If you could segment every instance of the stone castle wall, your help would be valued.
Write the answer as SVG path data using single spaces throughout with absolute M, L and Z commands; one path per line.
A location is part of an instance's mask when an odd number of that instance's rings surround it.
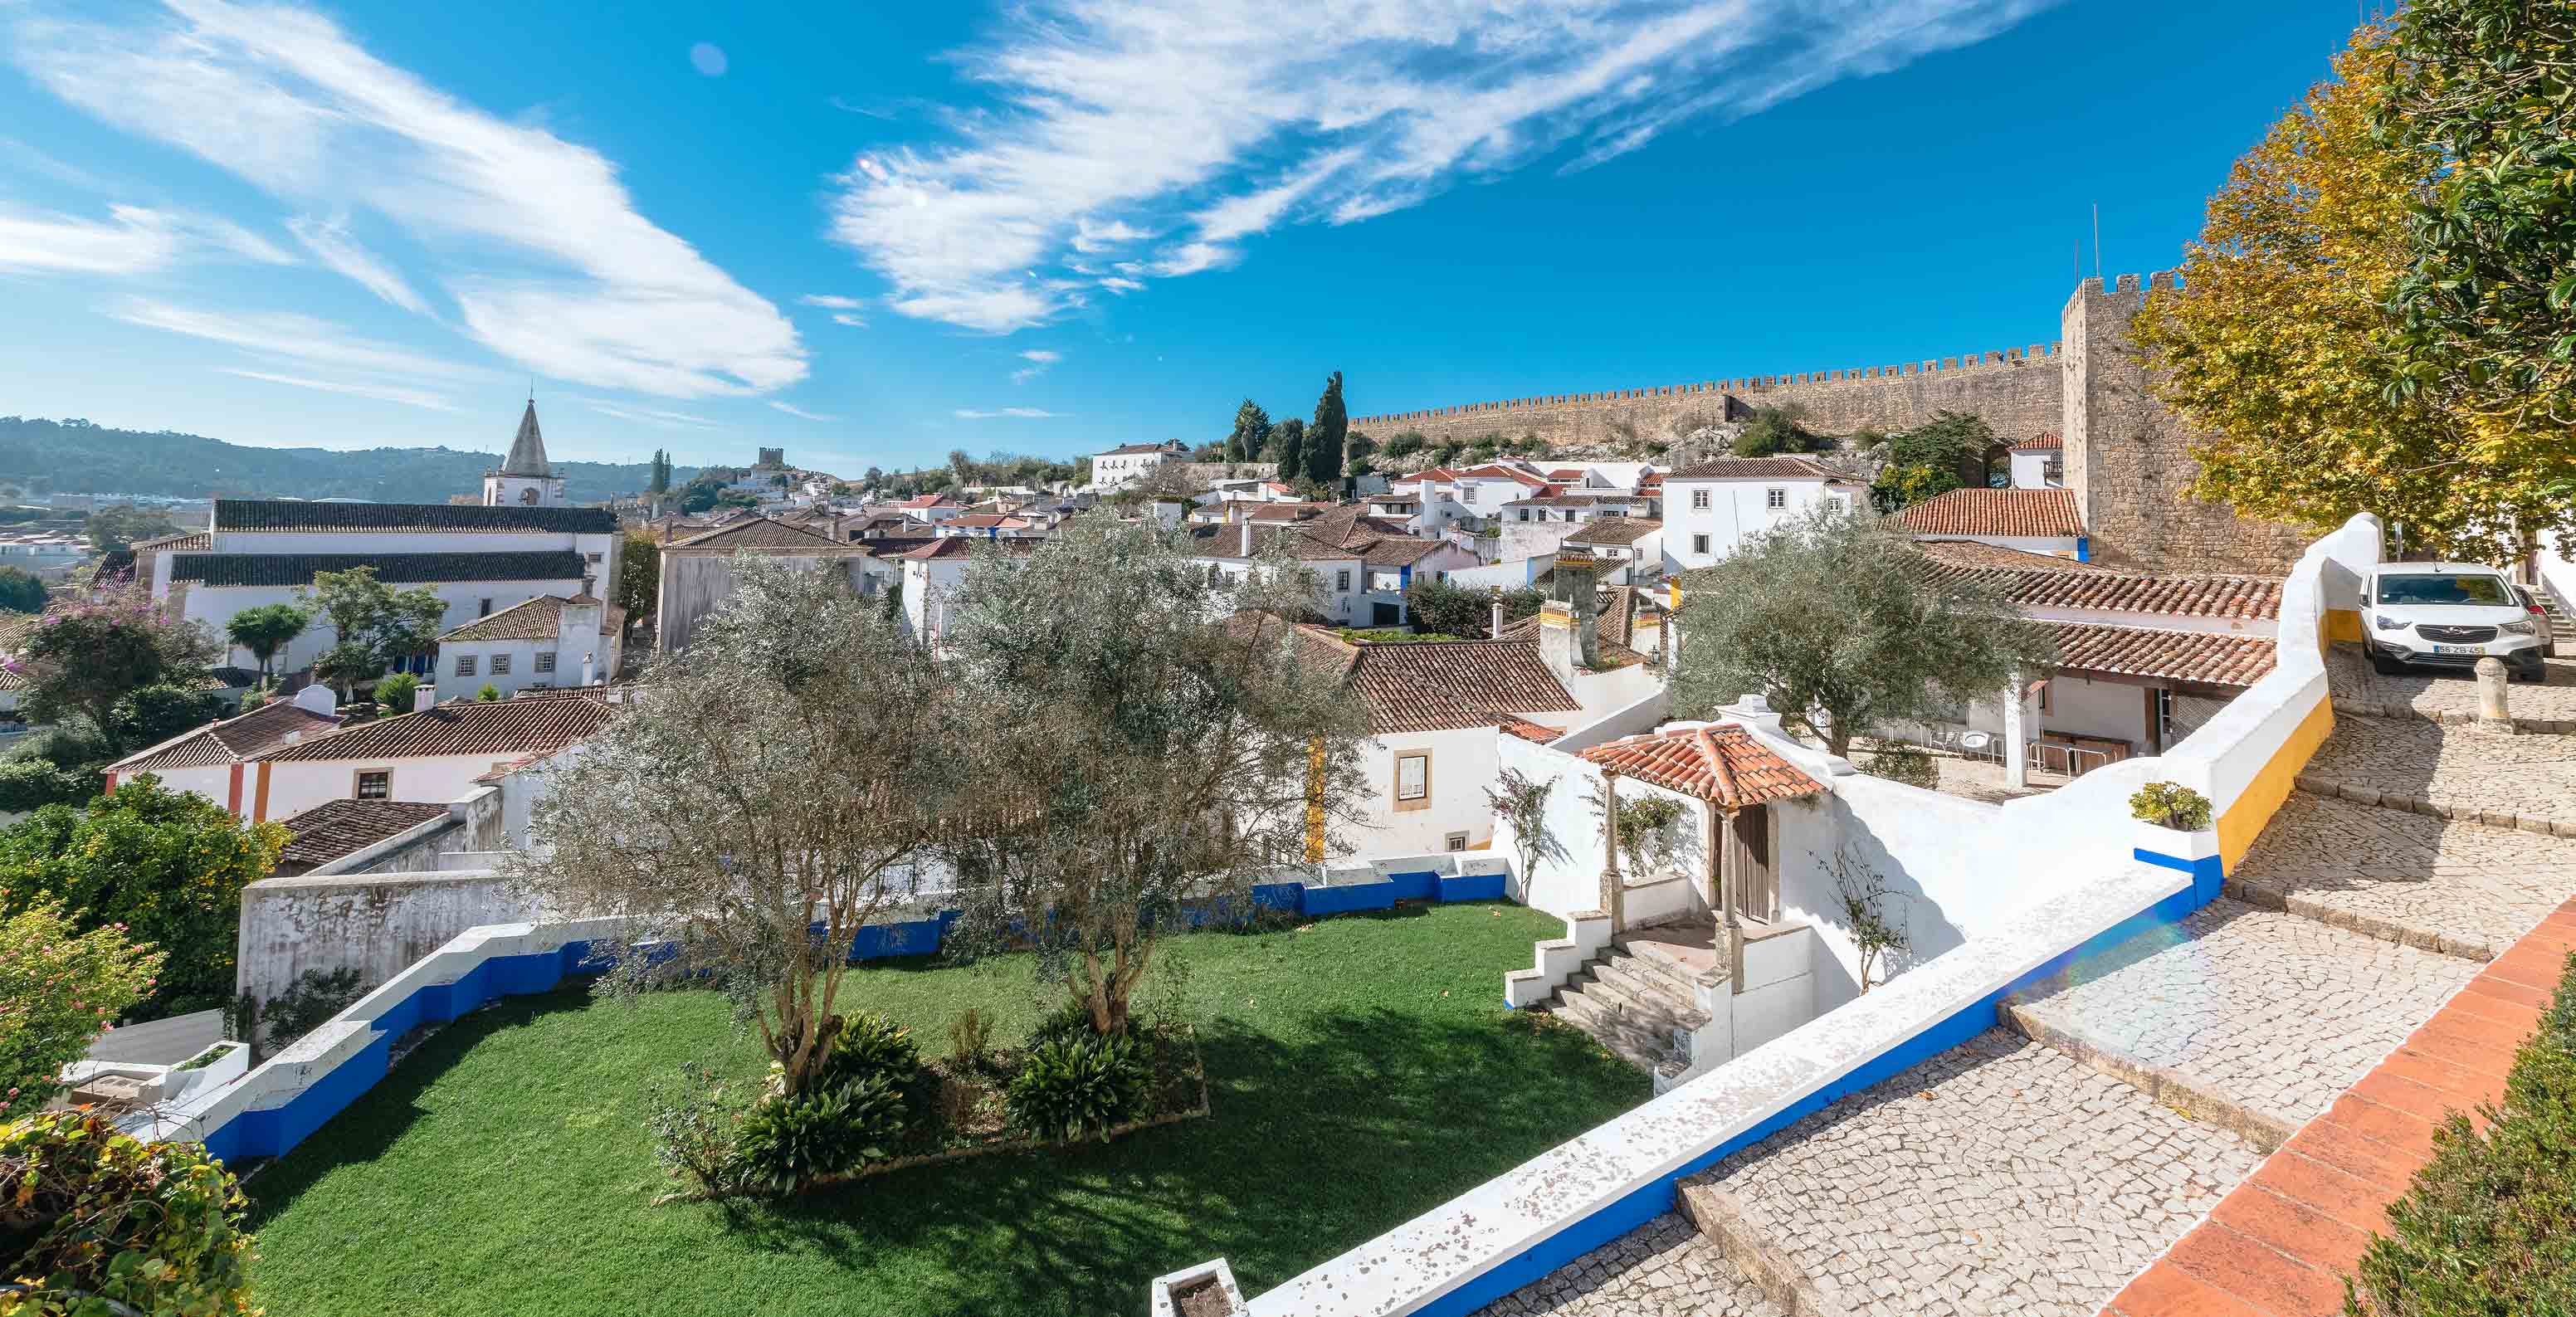
M 1356 418 L 1350 424 L 1382 440 L 1410 429 L 1432 439 L 1469 440 L 1496 432 L 1514 440 L 1532 432 L 1554 444 L 1611 444 L 1628 438 L 1667 439 L 1726 419 L 1729 397 L 1747 406 L 1801 405 L 1812 428 L 1842 434 L 1868 425 L 1891 430 L 1918 426 L 1943 409 L 1981 414 L 2006 440 L 2020 440 L 2056 430 L 2061 420 L 2061 387 L 2057 346 L 2033 346 L 1936 361 L 1576 394 L 1559 394 Z

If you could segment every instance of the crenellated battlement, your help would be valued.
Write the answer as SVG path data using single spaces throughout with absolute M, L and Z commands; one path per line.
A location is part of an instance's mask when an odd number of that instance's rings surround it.
M 1532 415 L 1564 409 L 1632 404 L 1646 400 L 1699 399 L 1715 403 L 1725 395 L 1751 396 L 1769 390 L 1844 385 L 1866 388 L 1906 381 L 2020 370 L 2036 365 L 2054 363 L 2064 351 L 2061 342 L 1909 362 L 1792 374 L 1754 376 L 1643 388 L 1546 395 L 1352 418 L 1353 428 L 1369 428 L 1456 421 L 1461 418 L 1492 417 L 1499 423 L 1515 415 Z M 2122 287 L 2134 287 L 2137 276 L 2122 276 Z M 2170 283 L 2170 275 L 2159 275 L 2160 287 Z

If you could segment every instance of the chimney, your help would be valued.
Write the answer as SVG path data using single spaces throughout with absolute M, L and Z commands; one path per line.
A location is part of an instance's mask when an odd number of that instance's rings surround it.
M 1248 558 L 1254 556 L 1253 533 L 1253 524 L 1247 519 L 1240 523 L 1240 536 L 1241 540 L 1239 556 Z
M 1489 586 L 1490 612 L 1489 635 L 1499 639 L 1505 624 L 1505 615 L 1500 586 Z
M 582 662 L 580 677 L 580 684 L 586 688 L 594 683 L 595 654 L 591 652 L 586 652 Z
M 413 703 L 413 712 L 425 711 L 434 707 L 437 701 L 436 685 L 424 683 L 415 687 Z
M 1598 665 L 1597 625 L 1599 602 L 1596 591 L 1597 561 L 1587 554 L 1559 551 L 1554 566 L 1556 593 L 1570 611 L 1580 664 L 1587 669 Z

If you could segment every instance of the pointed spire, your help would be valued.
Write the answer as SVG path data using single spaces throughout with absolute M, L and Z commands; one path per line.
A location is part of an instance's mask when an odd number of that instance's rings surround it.
M 549 477 L 551 473 L 531 396 L 527 405 L 509 453 L 500 470 L 502 475 L 537 477 Z

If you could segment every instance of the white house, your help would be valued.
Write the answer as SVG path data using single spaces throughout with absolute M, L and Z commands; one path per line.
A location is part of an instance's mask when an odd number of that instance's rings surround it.
M 1413 621 L 1405 594 L 1418 579 L 1445 580 L 1450 572 L 1474 569 L 1479 563 L 1474 553 L 1451 542 L 1391 536 L 1370 540 L 1361 551 L 1364 577 L 1364 605 L 1367 610 L 1366 626 L 1373 628 L 1404 626 Z
M 1709 566 L 1731 555 L 1744 541 L 1827 503 L 1858 513 L 1869 510 L 1862 483 L 1811 459 L 1794 455 L 1750 458 L 1726 457 L 1710 459 L 1669 473 L 1662 482 L 1664 554 L 1676 571 Z
M 939 538 L 890 558 L 901 567 L 901 603 L 909 636 L 936 649 L 942 642 L 968 566 L 979 543 L 1011 554 L 1034 551 L 1042 541 L 1033 537 L 983 540 L 960 536 Z
M 1160 443 L 1143 443 L 1122 445 L 1093 457 L 1091 486 L 1098 490 L 1109 490 L 1140 479 L 1167 462 L 1187 461 L 1188 449 L 1177 440 Z
M 623 618 L 601 600 L 585 593 L 566 598 L 540 596 L 472 621 L 439 637 L 437 661 L 438 684 L 456 694 L 472 694 L 488 684 L 506 698 L 524 689 L 590 686 L 617 673 Z
M 2011 486 L 2016 489 L 2063 488 L 2062 441 L 2060 434 L 2050 433 L 2012 445 L 2008 453 Z
M 250 761 L 266 751 L 335 732 L 341 726 L 332 689 L 318 683 L 300 690 L 291 700 L 275 700 L 242 715 L 196 727 L 124 757 L 105 769 L 107 789 L 142 774 L 154 774 L 166 789 L 191 792 L 224 805 L 228 811 L 247 818 L 252 807 Z
M 1313 530 L 1301 524 L 1247 520 L 1228 525 L 1189 525 L 1192 559 L 1204 568 L 1240 581 L 1261 567 L 1264 556 L 1282 553 L 1316 575 L 1316 613 L 1338 627 L 1364 627 L 1374 625 L 1365 575 L 1365 548 L 1343 546 L 1327 527 Z
M 1605 519 L 1643 518 L 1651 516 L 1652 500 L 1640 496 L 1612 491 L 1572 492 L 1541 492 L 1506 503 L 1499 511 L 1500 560 L 1515 560 L 1550 553 L 1585 524 Z
M 1971 540 L 1990 546 L 2089 561 L 2089 545 L 2074 490 L 2063 488 L 1963 488 L 1951 490 L 1903 509 L 1894 516 L 1899 527 L 1921 540 Z
M 897 550 L 930 542 L 926 538 L 838 540 L 815 529 L 757 517 L 737 520 L 676 542 L 662 549 L 655 616 L 658 652 L 675 653 L 687 646 L 697 627 L 732 597 L 737 585 L 735 561 L 745 553 L 809 570 L 841 571 L 854 593 L 871 598 L 897 577 L 886 559 Z
M 1620 517 L 1599 519 L 1584 523 L 1561 541 L 1562 550 L 1587 554 L 1599 563 L 1601 585 L 1646 585 L 1661 580 L 1668 570 L 1663 523 L 1652 519 Z

